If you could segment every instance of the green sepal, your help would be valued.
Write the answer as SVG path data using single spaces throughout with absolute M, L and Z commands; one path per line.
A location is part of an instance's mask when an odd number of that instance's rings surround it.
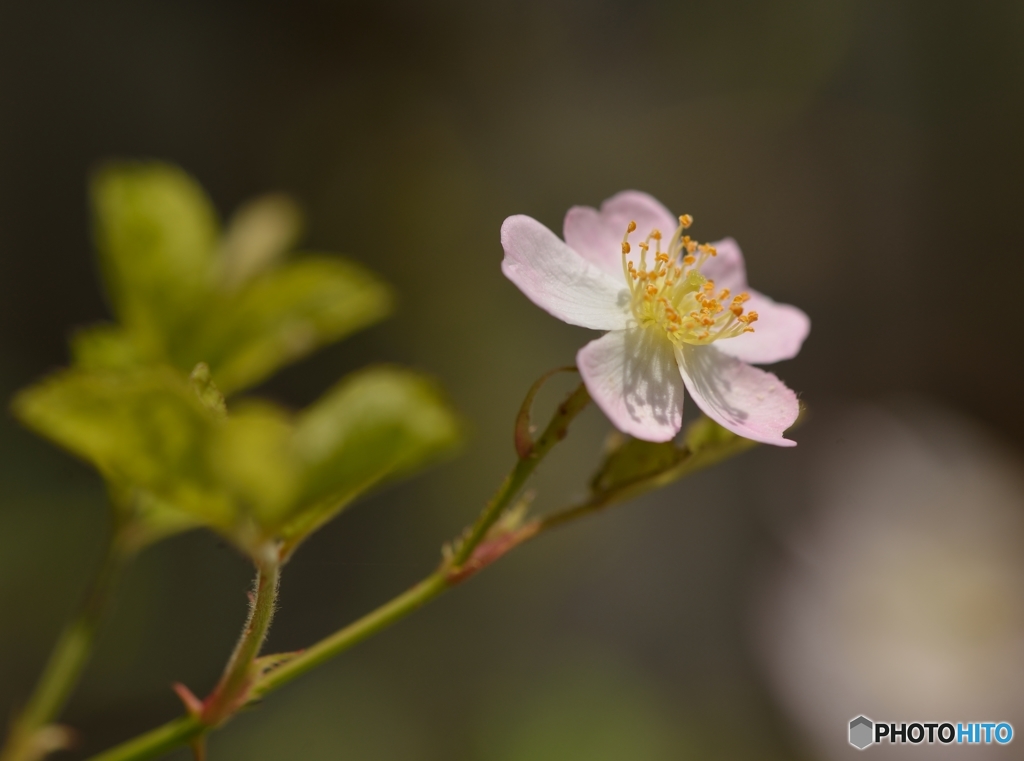
M 596 494 L 612 492 L 628 484 L 639 482 L 667 471 L 688 455 L 688 451 L 670 442 L 650 442 L 630 437 L 616 431 L 609 438 L 606 457 L 591 481 L 591 491 Z
M 657 443 L 632 438 L 615 431 L 609 438 L 605 459 L 591 480 L 591 497 L 598 502 L 616 502 L 636 496 L 666 485 L 691 473 L 753 447 L 757 443 L 736 435 L 708 418 L 702 417 L 688 426 L 682 437 L 682 446 L 673 441 Z

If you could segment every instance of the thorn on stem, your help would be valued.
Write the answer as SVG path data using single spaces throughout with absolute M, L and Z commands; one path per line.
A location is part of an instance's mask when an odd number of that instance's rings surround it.
M 182 702 L 187 712 L 192 716 L 199 716 L 203 709 L 203 702 L 185 685 L 181 683 L 173 683 L 172 688 Z

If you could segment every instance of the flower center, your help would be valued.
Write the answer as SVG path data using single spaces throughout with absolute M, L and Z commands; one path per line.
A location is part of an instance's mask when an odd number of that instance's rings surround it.
M 745 312 L 744 303 L 750 298 L 747 292 L 732 295 L 726 287 L 716 293 L 715 283 L 701 274 L 701 267 L 718 253 L 712 245 L 696 242 L 683 232 L 694 222 L 691 216 L 683 215 L 665 251 L 661 250 L 663 235 L 655 228 L 638 246 L 640 250 L 639 267 L 627 257 L 631 250 L 627 237 L 636 230 L 636 222 L 630 221 L 622 242 L 622 267 L 631 295 L 631 309 L 639 325 L 661 328 L 674 344 L 707 344 L 720 339 L 735 337 L 754 330 L 751 326 L 758 318 L 757 312 Z

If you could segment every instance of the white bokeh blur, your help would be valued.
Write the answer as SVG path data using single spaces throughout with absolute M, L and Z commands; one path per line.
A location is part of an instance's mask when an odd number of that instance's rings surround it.
M 833 447 L 823 447 L 809 476 L 809 512 L 783 532 L 785 551 L 762 580 L 757 597 L 758 644 L 767 673 L 782 706 L 807 741 L 815 758 L 846 759 L 861 753 L 847 743 L 847 723 L 859 714 L 883 722 L 943 721 L 956 722 L 1011 721 L 1016 732 L 1009 745 L 876 744 L 863 751 L 876 760 L 914 755 L 932 758 L 1019 758 L 1024 737 L 1024 550 L 1024 485 L 1022 459 L 975 424 L 953 413 L 923 404 L 902 404 L 895 413 L 867 407 L 851 409 L 827 423 Z

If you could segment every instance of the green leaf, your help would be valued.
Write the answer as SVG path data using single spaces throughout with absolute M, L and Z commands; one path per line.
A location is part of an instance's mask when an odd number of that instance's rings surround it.
M 142 355 L 156 359 L 166 356 L 170 342 L 189 326 L 199 312 L 209 307 L 207 301 L 213 282 L 214 257 L 218 246 L 218 222 L 213 208 L 200 186 L 186 173 L 175 167 L 158 163 L 120 163 L 108 165 L 96 175 L 92 184 L 92 198 L 96 219 L 96 239 L 108 294 L 119 320 L 132 337 Z
M 175 364 L 189 368 L 201 361 L 208 363 L 221 389 L 228 394 L 259 382 L 281 367 L 325 345 L 378 321 L 391 311 L 392 293 L 381 281 L 360 266 L 337 257 L 317 257 L 309 256 L 254 278 L 240 291 L 225 298 L 212 309 L 194 343 L 181 351 Z
M 82 369 L 95 371 L 112 370 L 130 370 L 138 367 L 146 361 L 139 353 L 139 348 L 125 329 L 117 325 L 101 324 L 77 330 L 71 338 L 71 352 L 75 365 Z
M 250 201 L 237 210 L 231 219 L 223 239 L 219 264 L 219 278 L 224 287 L 229 290 L 235 289 L 248 280 L 266 270 L 292 248 L 298 241 L 303 225 L 302 213 L 293 200 L 281 194 L 269 194 Z
M 405 475 L 452 448 L 461 437 L 457 420 L 431 383 L 412 372 L 391 368 L 375 368 L 352 375 L 298 417 L 265 403 L 247 402 L 225 416 L 223 401 L 204 366 L 198 366 L 189 380 L 168 368 L 115 372 L 64 371 L 18 394 L 13 411 L 29 427 L 97 467 L 109 483 L 115 506 L 126 516 L 133 516 L 139 545 L 198 524 L 210 525 L 248 552 L 277 536 L 285 539 L 287 553 L 359 495 L 386 479 Z
M 135 488 L 151 492 L 155 497 L 198 521 L 227 529 L 235 522 L 236 513 L 234 504 L 209 466 L 209 447 L 214 432 L 221 423 L 217 415 L 204 406 L 188 383 L 174 372 L 163 368 L 129 373 L 63 371 L 20 393 L 14 400 L 14 413 L 29 427 L 97 467 L 117 491 L 129 495 Z M 121 509 L 129 509 L 128 500 L 116 500 Z
M 302 465 L 296 455 L 294 445 L 295 427 L 293 419 L 286 412 L 266 403 L 250 401 L 232 412 L 225 425 L 220 429 L 218 438 L 213 450 L 213 467 L 231 492 L 265 534 L 270 535 L 294 507 L 302 488 Z
M 433 383 L 412 372 L 392 367 L 380 367 L 365 370 L 346 378 L 298 418 L 294 440 L 295 450 L 304 472 L 297 510 L 282 527 L 281 534 L 290 548 L 331 519 L 357 496 L 384 480 L 406 475 L 453 449 L 461 439 L 461 426 Z
M 80 332 L 73 341 L 73 352 L 80 367 L 91 369 L 118 369 L 166 363 L 188 373 L 197 363 L 206 362 L 226 395 L 261 381 L 281 367 L 381 319 L 392 310 L 392 293 L 383 283 L 360 266 L 336 257 L 307 256 L 286 265 L 280 261 L 301 232 L 302 218 L 298 207 L 284 195 L 268 195 L 252 201 L 237 211 L 221 240 L 214 209 L 198 184 L 179 168 L 159 163 L 123 163 L 110 165 L 94 177 L 92 195 L 96 218 L 96 238 L 108 292 L 119 322 L 118 326 L 100 326 Z
M 126 547 L 136 552 L 149 545 L 176 534 L 199 527 L 204 523 L 192 515 L 178 509 L 173 505 L 142 489 L 116 485 L 108 482 L 112 502 L 122 515 L 121 532 L 122 541 L 126 542 Z

